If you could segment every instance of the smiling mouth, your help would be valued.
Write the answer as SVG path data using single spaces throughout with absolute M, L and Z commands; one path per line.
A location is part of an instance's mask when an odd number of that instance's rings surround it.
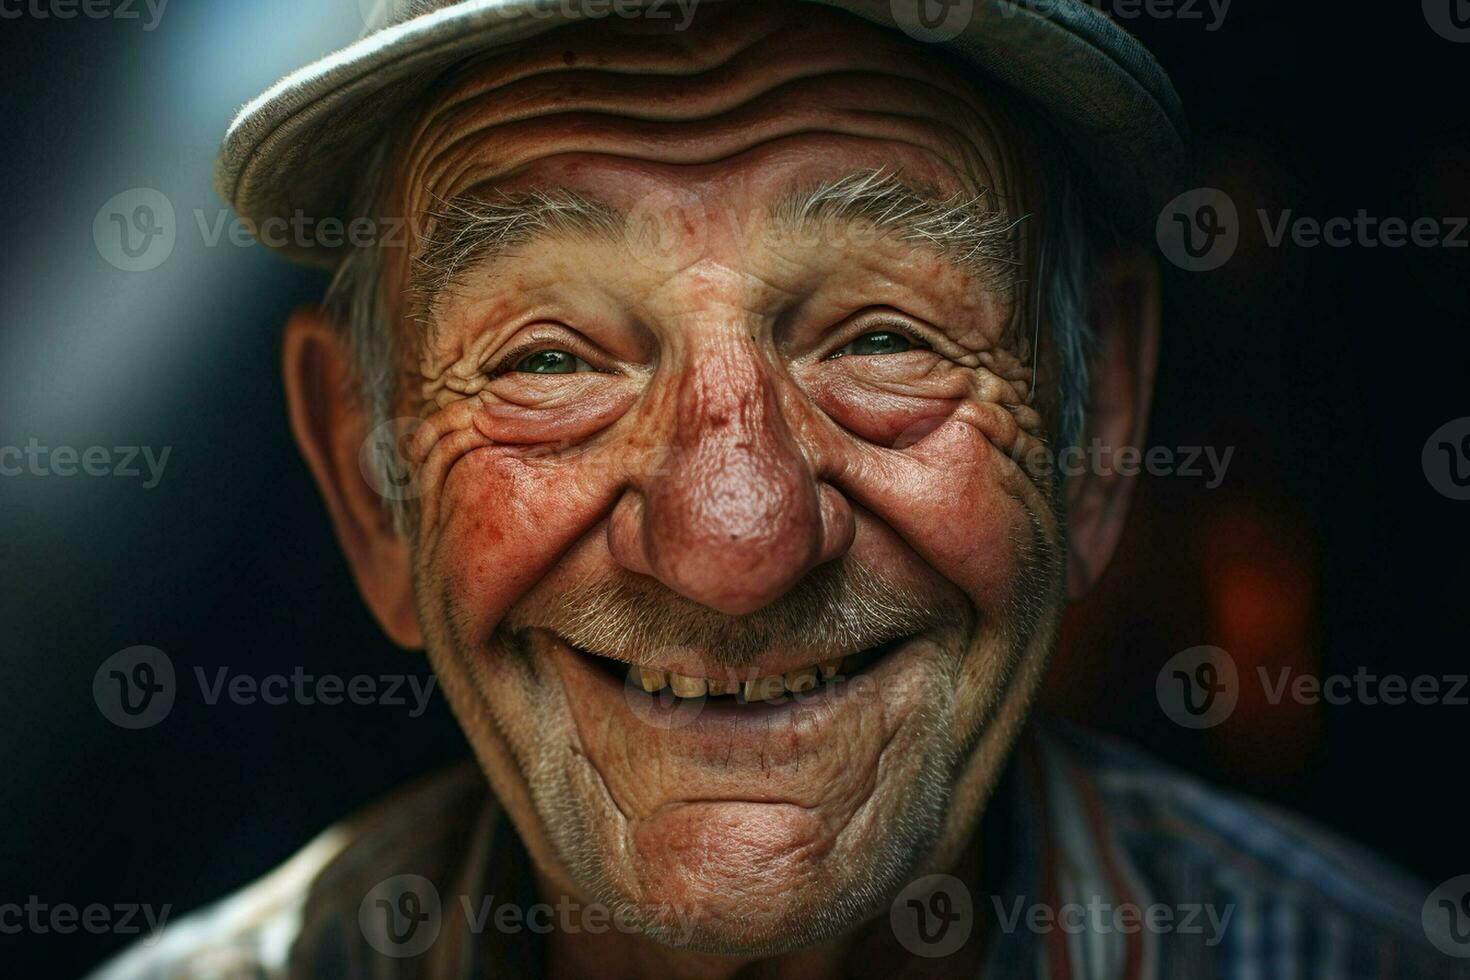
M 570 648 L 593 663 L 598 669 L 633 688 L 639 688 L 651 695 L 659 695 L 667 690 L 677 699 L 729 698 L 732 703 L 762 703 L 780 698 L 788 694 L 806 694 L 871 669 L 915 636 L 902 636 L 840 658 L 821 661 L 798 669 L 762 676 L 740 677 L 733 673 L 721 678 L 696 677 L 670 671 L 631 664 L 569 644 Z

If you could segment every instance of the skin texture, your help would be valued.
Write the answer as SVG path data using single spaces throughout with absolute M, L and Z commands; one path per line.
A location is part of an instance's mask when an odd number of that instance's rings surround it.
M 570 192 L 617 216 L 613 232 L 546 234 L 459 270 L 447 290 L 413 289 L 413 260 L 429 243 L 387 257 L 401 322 L 400 414 L 421 419 L 407 449 L 418 486 L 411 536 L 398 535 L 356 465 L 365 430 L 339 333 L 308 309 L 287 325 L 284 366 L 293 424 L 363 595 L 389 635 L 406 647 L 424 647 L 487 775 L 536 862 L 544 895 L 607 903 L 636 919 L 643 934 L 552 935 L 554 969 L 700 976 L 834 973 L 904 955 L 886 934 L 886 902 L 915 876 L 954 867 L 968 846 L 1040 679 L 1067 593 L 1080 594 L 1106 563 L 1125 515 L 1130 485 L 1117 475 L 1077 477 L 1065 489 L 1026 469 L 1027 455 L 1052 433 L 1056 402 L 1045 347 L 1033 396 L 1022 293 L 923 244 L 837 225 L 799 235 L 773 213 L 790 194 L 866 172 L 893 174 L 936 199 L 982 198 L 1014 219 L 1045 209 L 1024 127 L 906 40 L 817 7 L 740 5 L 739 17 L 712 5 L 683 33 L 639 21 L 568 28 L 465 66 L 444 79 L 399 139 L 391 212 L 422 217 L 459 198 Z M 1137 252 L 1119 252 L 1101 262 L 1094 297 L 1100 343 L 1089 432 L 1118 447 L 1140 441 L 1156 349 L 1157 279 Z M 806 666 L 901 634 L 908 642 L 829 698 L 768 706 L 672 708 L 624 687 L 589 654 L 730 682 Z M 552 349 L 580 358 L 576 373 L 526 373 L 525 357 Z M 592 607 L 653 624 L 657 643 L 578 612 Z M 873 354 L 851 344 L 878 331 L 908 335 L 908 350 Z

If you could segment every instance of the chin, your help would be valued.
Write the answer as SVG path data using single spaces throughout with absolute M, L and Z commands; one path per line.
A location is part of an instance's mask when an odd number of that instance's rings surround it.
M 953 652 L 930 647 L 901 653 L 872 669 L 887 698 L 843 704 L 838 693 L 795 705 L 721 705 L 660 733 L 635 706 L 639 737 L 619 750 L 670 753 L 652 768 L 677 771 L 674 795 L 633 816 L 636 795 L 618 780 L 629 778 L 599 745 L 587 722 L 574 719 L 597 695 L 585 689 L 574 708 L 564 699 L 543 718 L 564 717 L 578 746 L 567 766 L 548 760 L 531 771 L 537 815 L 578 892 L 609 907 L 651 940 L 693 952 L 759 956 L 809 947 L 835 938 L 885 911 L 894 894 L 933 864 L 954 830 L 950 794 L 957 756 L 955 691 L 949 673 L 923 669 L 926 657 L 953 660 Z M 619 690 L 595 669 L 575 675 L 586 684 L 607 684 L 602 726 L 632 725 L 619 708 L 648 695 Z M 814 760 L 864 741 L 865 727 L 881 726 L 881 744 L 870 756 L 855 748 L 840 778 L 827 779 Z M 733 766 L 741 779 L 733 783 L 713 778 Z M 704 772 L 681 770 L 679 760 Z M 752 727 L 752 712 L 766 720 Z M 847 713 L 866 712 L 856 722 Z
M 687 840 L 679 845 L 656 846 L 646 841 L 635 850 L 637 891 L 615 890 L 605 898 L 610 908 L 619 909 L 641 934 L 665 945 L 694 952 L 754 956 L 770 955 L 818 945 L 848 932 L 886 910 L 888 903 L 933 852 L 933 836 L 940 829 L 937 814 L 922 839 L 898 839 L 898 833 L 874 844 L 863 861 L 844 861 L 814 853 L 806 829 L 786 825 L 807 822 L 815 818 L 769 813 L 771 806 L 762 804 L 720 804 L 686 815 L 683 830 Z

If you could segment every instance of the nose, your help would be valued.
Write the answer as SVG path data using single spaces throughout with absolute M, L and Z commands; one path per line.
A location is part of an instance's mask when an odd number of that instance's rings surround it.
M 813 566 L 843 555 L 852 542 L 855 521 L 844 497 L 815 474 L 782 415 L 777 384 L 755 349 L 742 343 L 738 348 L 699 357 L 682 372 L 667 408 L 673 411 L 671 449 L 655 473 L 642 475 L 617 503 L 609 522 L 609 544 L 614 558 L 630 570 L 653 576 L 686 597 L 732 616 L 757 610 L 783 594 Z

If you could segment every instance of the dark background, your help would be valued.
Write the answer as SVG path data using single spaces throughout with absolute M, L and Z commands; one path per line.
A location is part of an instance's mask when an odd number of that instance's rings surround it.
M 153 490 L 130 478 L 0 477 L 0 602 L 7 641 L 0 667 L 0 902 L 172 904 L 174 918 L 261 875 L 329 823 L 403 781 L 468 751 L 440 697 L 416 720 L 404 708 L 205 704 L 193 668 L 249 673 L 424 674 L 422 660 L 389 647 L 359 603 L 286 427 L 277 372 L 279 327 L 290 308 L 319 296 L 324 280 L 255 248 L 203 246 L 192 212 L 219 215 L 208 179 L 212 152 L 235 107 L 289 69 L 337 46 L 361 26 L 354 0 L 187 5 L 179 0 L 150 32 L 137 20 L 0 20 L 0 169 L 0 444 L 172 446 L 163 481 Z M 1124 21 L 1154 48 L 1183 95 L 1196 137 L 1198 169 L 1179 189 L 1212 185 L 1229 193 L 1243 216 L 1240 250 L 1220 271 L 1190 274 L 1165 264 L 1166 332 L 1150 445 L 1237 447 L 1226 482 L 1213 491 L 1186 477 L 1146 478 L 1119 557 L 1092 600 L 1075 611 L 1046 695 L 1051 709 L 1124 734 L 1187 769 L 1301 810 L 1433 884 L 1470 870 L 1470 712 L 1461 706 L 1272 706 L 1247 686 L 1229 722 L 1199 734 L 1169 724 L 1153 697 L 1154 676 L 1171 654 L 1202 643 L 1225 647 L 1247 672 L 1259 665 L 1320 673 L 1466 674 L 1470 584 L 1466 558 L 1470 506 L 1433 491 L 1419 453 L 1436 427 L 1470 413 L 1470 248 L 1269 248 L 1254 211 L 1312 216 L 1443 217 L 1470 215 L 1470 48 L 1433 33 L 1416 3 L 1357 6 L 1236 0 L 1219 30 L 1180 18 Z M 179 700 L 165 722 L 140 732 L 112 726 L 92 701 L 92 675 L 110 654 L 138 643 L 166 650 L 181 675 Z M 161 189 L 179 212 L 179 242 L 169 261 L 149 273 L 123 273 L 101 259 L 90 230 L 103 201 L 134 186 Z M 80 934 L 0 936 L 0 961 L 11 976 L 75 976 L 128 938 Z

